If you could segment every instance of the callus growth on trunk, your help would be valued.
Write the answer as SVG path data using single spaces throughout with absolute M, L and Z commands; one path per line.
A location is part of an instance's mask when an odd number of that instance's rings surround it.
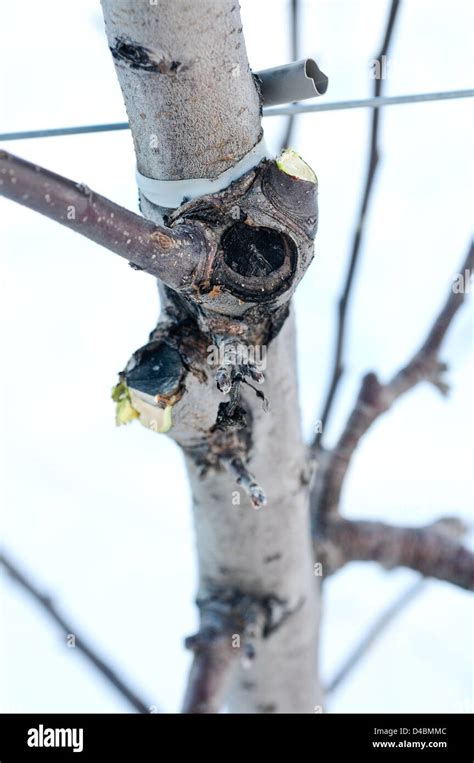
M 161 409 L 175 405 L 178 419 L 181 410 L 187 411 L 186 393 L 191 394 L 190 378 L 212 388 L 212 398 L 202 399 L 194 417 L 195 425 L 182 417 L 182 427 L 171 433 L 183 447 L 189 448 L 190 434 L 199 463 L 207 468 L 245 462 L 250 449 L 252 413 L 243 403 L 245 398 L 254 397 L 265 412 L 272 403 L 264 391 L 265 370 L 253 361 L 257 349 L 262 356 L 278 335 L 288 315 L 291 296 L 311 261 L 317 224 L 317 179 L 313 172 L 295 152 L 286 150 L 276 161 L 265 161 L 220 193 L 192 201 L 179 208 L 167 221 L 171 229 L 198 222 L 205 229 L 208 255 L 203 266 L 197 268 L 187 288 L 179 293 L 166 291 L 164 314 L 148 345 L 135 353 L 121 377 L 133 396 L 142 402 L 137 409 L 141 421 L 148 426 L 154 421 L 149 406 Z M 256 497 L 261 490 L 251 475 L 244 476 L 241 470 L 232 468 L 240 485 L 253 485 L 248 491 L 254 505 L 262 505 L 265 499 Z M 224 360 L 216 366 L 209 353 L 214 347 Z M 151 427 L 163 432 L 162 427 Z

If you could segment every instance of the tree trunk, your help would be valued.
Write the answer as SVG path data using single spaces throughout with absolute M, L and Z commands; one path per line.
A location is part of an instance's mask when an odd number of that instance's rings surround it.
M 172 423 L 170 434 L 184 449 L 192 489 L 199 567 L 199 602 L 202 632 L 212 638 L 218 630 L 240 660 L 222 692 L 229 690 L 229 708 L 236 712 L 314 712 L 321 702 L 316 667 L 319 595 L 310 538 L 308 461 L 300 427 L 296 377 L 294 325 L 290 297 L 309 264 L 316 225 L 316 180 L 291 178 L 270 162 L 265 162 L 221 194 L 189 202 L 167 221 L 176 228 L 187 219 L 199 220 L 213 231 L 208 262 L 185 297 L 161 285 L 162 315 L 147 347 L 138 352 L 120 378 L 128 385 L 131 404 L 143 423 L 162 432 Z M 129 116 L 140 174 L 157 179 L 213 178 L 236 164 L 261 138 L 259 95 L 247 61 L 238 5 L 231 0 L 208 0 L 198 3 L 180 0 L 138 4 L 128 0 L 102 0 L 107 33 Z M 264 395 L 270 408 L 248 383 L 248 377 L 261 381 L 257 368 L 209 361 L 209 348 L 224 350 L 236 342 L 266 352 Z M 167 387 L 160 387 L 159 410 L 150 405 L 149 388 L 143 381 L 143 369 L 156 353 L 168 363 Z M 184 711 L 207 712 L 217 709 L 198 697 L 191 685 Z M 163 210 L 141 196 L 142 214 L 158 222 Z
M 218 473 L 201 480 L 192 459 L 187 459 L 193 494 L 199 568 L 199 598 L 204 599 L 215 589 L 228 588 L 249 594 L 259 600 L 267 600 L 274 611 L 275 631 L 256 646 L 256 658 L 251 669 L 240 664 L 231 693 L 230 709 L 236 712 L 284 712 L 303 713 L 312 712 L 321 699 L 316 688 L 317 611 L 316 607 L 318 594 L 311 550 L 308 511 L 308 475 L 305 469 L 305 453 L 301 435 L 296 383 L 294 321 L 291 315 L 277 337 L 268 347 L 265 393 L 270 401 L 270 409 L 267 413 L 252 393 L 244 395 L 252 414 L 252 437 L 254 444 L 250 452 L 249 468 L 266 490 L 268 504 L 257 512 L 249 507 L 248 498 L 240 490 L 237 497 L 235 483 L 229 474 Z
M 261 132 L 258 97 L 247 60 L 238 3 L 231 0 L 172 0 L 159 0 L 155 3 L 137 3 L 132 0 L 102 0 L 107 36 L 127 109 L 133 137 L 139 171 L 150 177 L 168 179 L 215 177 L 233 165 L 257 143 Z

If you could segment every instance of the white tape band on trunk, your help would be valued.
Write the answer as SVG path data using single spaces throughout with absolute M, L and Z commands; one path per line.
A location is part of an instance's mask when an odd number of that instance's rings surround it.
M 268 153 L 264 138 L 236 164 L 214 179 L 194 178 L 179 180 L 160 180 L 147 177 L 136 171 L 137 184 L 142 194 L 152 203 L 160 207 L 177 208 L 182 204 L 184 199 L 189 200 L 205 195 L 215 193 L 224 189 L 231 183 L 256 166 L 263 159 L 268 157 Z

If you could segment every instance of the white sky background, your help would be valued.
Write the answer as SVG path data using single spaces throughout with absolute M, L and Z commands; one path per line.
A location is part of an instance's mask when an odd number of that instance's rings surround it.
M 1 282 L 2 522 L 4 541 L 11 554 L 53 594 L 67 615 L 151 702 L 170 712 L 178 710 L 190 657 L 183 647 L 183 637 L 195 631 L 195 566 L 189 492 L 179 451 L 172 442 L 137 425 L 116 429 L 110 387 L 131 353 L 145 341 L 159 314 L 154 281 L 146 275 L 132 271 L 124 261 L 54 223 L 0 199 Z M 334 437 L 351 405 L 362 373 L 373 368 L 389 376 L 420 343 L 465 254 L 470 235 L 473 200 L 472 104 L 466 101 L 385 108 L 382 120 L 383 153 L 351 310 L 347 370 L 331 432 Z M 451 363 L 452 398 L 447 402 L 425 385 L 416 390 L 379 422 L 358 451 L 344 495 L 345 514 L 416 525 L 453 512 L 472 521 L 472 310 L 469 306 L 457 318 L 442 355 Z M 6 3 L 3 12 L 0 131 L 125 120 L 125 112 L 95 0 Z M 309 437 L 326 388 L 335 327 L 335 302 L 346 266 L 365 170 L 370 112 L 350 111 L 300 116 L 292 146 L 316 169 L 320 184 L 320 221 L 315 261 L 296 294 L 303 423 Z M 469 595 L 446 584 L 432 582 L 381 640 L 328 705 L 331 712 L 406 711 L 473 711 L 472 613 Z M 128 712 L 128 707 L 20 590 L 5 579 L 1 593 L 0 710 L 22 712 Z M 385 93 L 396 94 L 472 87 L 472 3 L 468 0 L 405 0 L 399 15 Z M 369 62 L 379 48 L 389 4 L 380 0 L 307 0 L 304 11 L 302 55 L 314 56 L 331 79 L 327 100 L 359 98 L 372 94 Z M 131 136 L 124 132 L 10 143 L 4 148 L 86 184 L 128 208 L 137 209 Z M 417 576 L 408 571 L 385 573 L 373 565 L 351 565 L 326 586 L 322 657 L 324 678 L 329 678 L 373 618 Z M 252 69 L 269 67 L 288 61 L 286 1 L 242 0 L 243 22 Z M 285 121 L 277 117 L 264 122 L 269 144 L 276 147 Z

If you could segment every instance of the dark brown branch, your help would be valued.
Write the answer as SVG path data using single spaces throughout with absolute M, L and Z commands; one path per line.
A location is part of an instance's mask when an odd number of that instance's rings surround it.
M 318 556 L 323 562 L 324 574 L 331 574 L 349 562 L 354 561 L 372 561 L 380 563 L 384 568 L 406 567 L 418 572 L 425 577 L 429 577 L 448 582 L 468 590 L 474 590 L 474 554 L 459 541 L 466 528 L 458 518 L 451 517 L 442 519 L 424 527 L 397 527 L 381 522 L 335 518 L 329 522 L 322 543 L 317 543 Z
M 168 285 L 180 290 L 190 285 L 192 276 L 200 261 L 205 261 L 206 241 L 202 226 L 198 223 L 170 228 L 161 227 L 122 207 L 84 186 L 17 157 L 4 151 L 0 151 L 0 194 L 50 218 L 79 233 L 124 258 L 136 267 L 158 278 Z
M 347 314 L 362 242 L 365 231 L 369 206 L 371 198 L 380 155 L 379 142 L 379 131 L 380 109 L 373 109 L 371 126 L 369 158 L 365 184 L 357 223 L 354 236 L 347 274 L 343 290 L 338 303 L 338 320 L 336 341 L 330 382 L 321 417 L 322 426 L 315 436 L 311 445 L 312 449 L 317 450 L 321 447 L 323 434 L 327 426 L 338 387 L 340 381 L 344 371 L 343 360 L 347 323 Z M 389 52 L 400 3 L 399 0 L 392 0 L 384 38 L 381 49 L 375 60 L 380 68 Z M 382 93 L 384 80 L 376 70 L 374 80 L 374 96 L 378 98 Z
M 9 557 L 3 551 L 0 557 L 0 562 L 14 581 L 18 583 L 24 590 L 28 592 L 50 617 L 61 629 L 66 636 L 73 635 L 75 646 L 97 669 L 101 674 L 134 709 L 140 713 L 146 713 L 150 712 L 151 705 L 140 698 L 125 682 L 118 674 L 103 658 L 99 657 L 83 636 L 79 636 L 76 628 L 70 623 L 64 619 L 49 596 L 39 590 L 33 581 L 25 575 Z
M 355 406 L 335 447 L 327 456 L 322 466 L 318 489 L 313 502 L 318 523 L 324 523 L 325 516 L 338 511 L 343 484 L 353 455 L 361 439 L 376 419 L 390 408 L 396 400 L 420 382 L 427 381 L 435 385 L 445 395 L 447 391 L 447 385 L 443 378 L 443 374 L 446 370 L 446 365 L 440 361 L 438 355 L 442 342 L 451 323 L 465 299 L 465 293 L 451 288 L 445 304 L 436 318 L 424 342 L 408 363 L 385 385 L 381 384 L 374 373 L 369 373 L 364 377 Z M 462 273 L 471 272 L 474 265 L 474 244 L 471 243 L 465 260 L 461 268 Z
M 299 28 L 300 6 L 300 0 L 290 0 L 290 29 L 291 57 L 292 61 L 297 61 L 299 57 Z M 295 123 L 295 114 L 290 114 L 287 119 L 286 127 L 280 148 L 280 152 L 289 147 L 292 139 Z
M 326 688 L 325 693 L 328 696 L 338 689 L 366 655 L 374 643 L 393 622 L 423 590 L 426 584 L 426 580 L 422 579 L 409 587 L 393 602 L 378 617 L 338 670 Z

